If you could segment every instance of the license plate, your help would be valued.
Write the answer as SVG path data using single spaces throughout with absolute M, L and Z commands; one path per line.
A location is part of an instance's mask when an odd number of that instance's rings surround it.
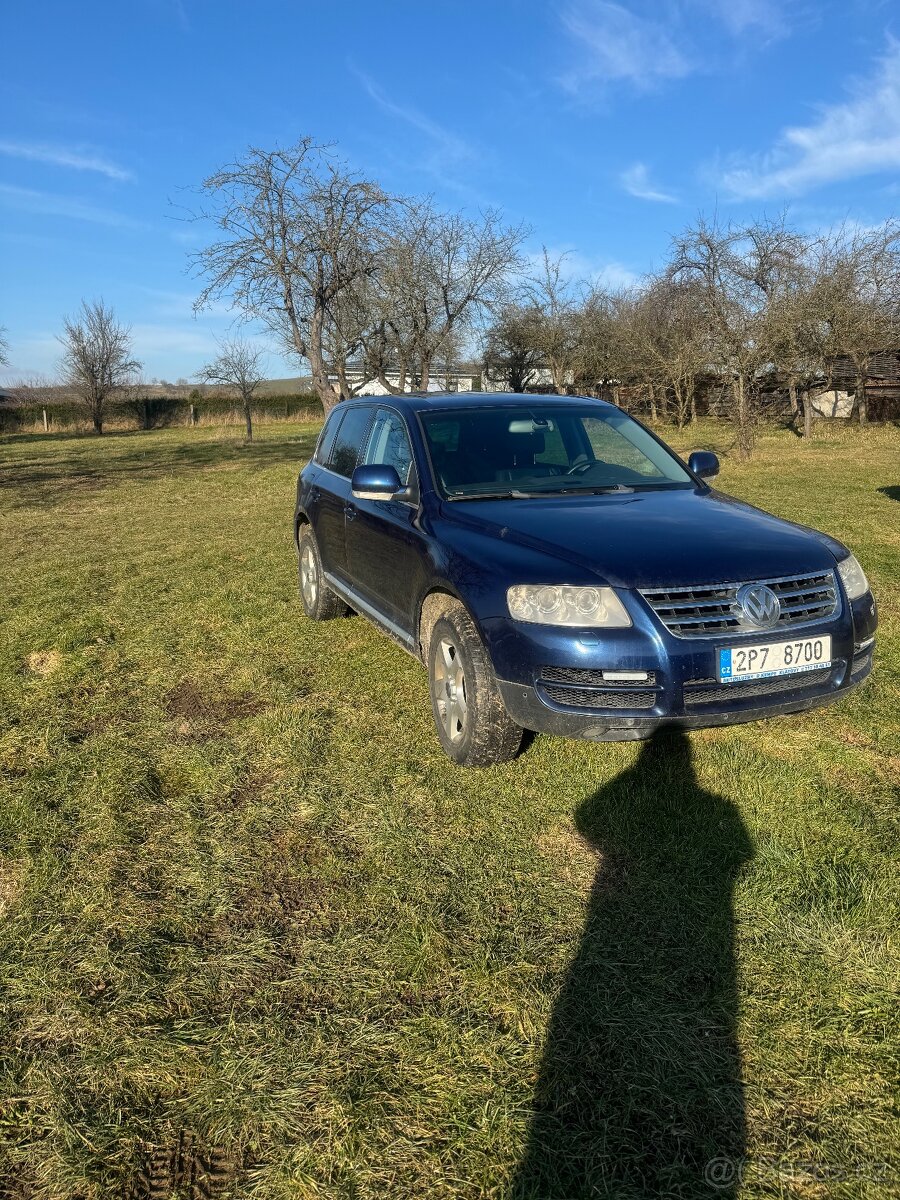
M 831 636 L 820 636 L 752 646 L 724 648 L 719 648 L 718 671 L 719 681 L 724 683 L 755 678 L 764 678 L 795 674 L 806 671 L 825 668 L 831 666 Z

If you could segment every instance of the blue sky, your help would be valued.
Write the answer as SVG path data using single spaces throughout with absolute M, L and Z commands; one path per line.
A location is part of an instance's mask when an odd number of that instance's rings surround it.
M 900 210 L 900 11 L 886 0 L 492 0 L 334 0 L 328 5 L 285 0 L 84 0 L 45 0 L 9 7 L 5 16 L 0 135 L 0 318 L 12 345 L 7 380 L 56 368 L 60 320 L 85 298 L 104 297 L 131 326 L 146 378 L 192 377 L 234 319 L 227 311 L 192 316 L 197 285 L 185 268 L 201 231 L 176 219 L 192 185 L 252 144 L 267 147 L 307 134 L 336 143 L 353 166 L 397 192 L 432 193 L 441 204 L 473 210 L 491 204 L 534 229 L 528 250 L 568 251 L 570 270 L 623 284 L 663 261 L 669 237 L 701 212 L 737 219 L 786 210 L 794 224 L 812 230 L 845 221 L 874 223 Z M 271 374 L 298 374 L 299 366 L 271 354 Z

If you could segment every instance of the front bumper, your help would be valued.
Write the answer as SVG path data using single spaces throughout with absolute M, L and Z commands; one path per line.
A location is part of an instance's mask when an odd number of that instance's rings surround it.
M 634 716 L 608 710 L 567 707 L 548 703 L 537 688 L 498 680 L 503 701 L 511 717 L 524 728 L 537 732 L 593 741 L 626 741 L 647 739 L 659 728 L 676 727 L 688 729 L 746 723 L 776 716 L 802 712 L 834 703 L 862 683 L 872 669 L 871 648 L 859 655 L 859 664 L 856 669 L 839 668 L 841 678 L 834 680 L 835 670 L 810 673 L 830 677 L 813 681 L 801 675 L 790 677 L 792 683 L 776 693 L 767 704 L 740 692 L 753 685 L 731 684 L 718 686 L 729 689 L 727 693 L 710 702 L 673 711 L 645 716 Z
M 663 726 L 694 728 L 743 723 L 829 705 L 863 682 L 871 671 L 877 615 L 871 594 L 849 605 L 846 601 L 834 619 L 796 632 L 795 636 L 830 635 L 833 641 L 831 666 L 789 676 L 720 684 L 715 676 L 718 648 L 730 638 L 681 639 L 649 622 L 596 637 L 575 636 L 557 629 L 536 627 L 523 638 L 520 625 L 514 632 L 509 621 L 486 631 L 502 697 L 510 716 L 525 729 L 591 740 L 641 740 Z M 643 671 L 650 676 L 646 682 L 609 683 L 601 673 L 612 670 Z M 775 640 L 779 636 L 770 634 L 740 641 L 744 644 Z

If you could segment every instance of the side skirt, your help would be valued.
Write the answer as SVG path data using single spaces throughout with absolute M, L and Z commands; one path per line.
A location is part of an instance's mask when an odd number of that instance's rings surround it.
M 377 628 L 388 636 L 419 662 L 422 662 L 417 651 L 415 638 L 402 629 L 368 602 L 364 600 L 352 589 L 329 573 L 323 571 L 324 578 L 329 588 L 333 591 L 352 609 L 372 622 Z

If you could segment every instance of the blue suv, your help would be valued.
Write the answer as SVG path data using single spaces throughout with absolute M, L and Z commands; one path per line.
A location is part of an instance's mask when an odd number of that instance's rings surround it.
M 307 616 L 321 621 L 355 609 L 427 666 L 435 727 L 447 755 L 462 765 L 486 765 L 515 757 L 525 729 L 603 741 L 645 738 L 660 726 L 696 727 L 749 721 L 829 704 L 861 682 L 871 670 L 877 615 L 865 573 L 848 549 L 828 535 L 779 519 L 712 489 L 706 481 L 719 473 L 716 455 L 699 450 L 684 463 L 643 425 L 610 403 L 582 398 L 468 393 L 347 400 L 331 412 L 298 482 L 295 524 L 302 601 Z

